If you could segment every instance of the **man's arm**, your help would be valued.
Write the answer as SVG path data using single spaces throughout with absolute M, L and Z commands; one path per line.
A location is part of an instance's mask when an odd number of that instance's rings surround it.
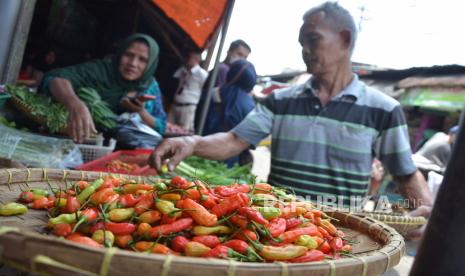
M 431 206 L 433 205 L 433 197 L 431 191 L 430 191 L 422 174 L 418 170 L 412 174 L 404 176 L 394 176 L 394 181 L 398 186 L 402 195 L 409 200 L 409 205 L 415 209 L 422 205 Z
M 166 159 L 169 159 L 168 167 L 171 171 L 184 159 L 191 155 L 196 155 L 207 159 L 218 160 L 224 160 L 236 155 L 251 146 L 246 142 L 230 132 L 225 133 L 219 133 L 203 137 L 199 136 L 193 136 L 165 139 L 161 144 L 156 147 L 149 160 L 150 165 L 160 170 L 162 165 Z

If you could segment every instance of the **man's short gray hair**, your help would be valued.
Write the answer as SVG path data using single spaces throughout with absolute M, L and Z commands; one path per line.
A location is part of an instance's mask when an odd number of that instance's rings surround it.
M 357 36 L 357 31 L 355 23 L 353 18 L 350 13 L 336 2 L 326 2 L 309 10 L 304 14 L 303 19 L 305 21 L 311 16 L 317 13 L 321 12 L 325 12 L 325 17 L 331 19 L 335 23 L 336 31 L 340 31 L 347 28 L 351 33 L 351 40 L 350 51 L 352 52 L 354 48 L 355 43 Z

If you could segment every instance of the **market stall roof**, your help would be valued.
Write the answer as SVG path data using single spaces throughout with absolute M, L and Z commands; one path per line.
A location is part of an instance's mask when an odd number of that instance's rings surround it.
M 463 110 L 465 102 L 465 87 L 460 88 L 456 89 L 452 89 L 433 87 L 418 87 L 416 88 L 411 88 L 400 96 L 399 101 L 403 106 L 412 107 L 418 107 L 425 110 L 434 111 L 438 111 L 450 113 L 459 112 Z
M 228 0 L 152 0 L 152 3 L 161 9 L 165 14 L 168 17 L 178 24 L 201 50 L 207 47 L 208 42 L 215 32 L 221 22 L 221 19 L 227 8 Z

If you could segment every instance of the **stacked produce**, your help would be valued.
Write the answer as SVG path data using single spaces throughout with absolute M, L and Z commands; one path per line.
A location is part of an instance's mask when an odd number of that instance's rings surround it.
M 322 260 L 326 258 L 337 258 L 353 250 L 343 232 L 337 229 L 323 212 L 314 208 L 311 203 L 294 201 L 294 197 L 265 183 L 209 186 L 199 180 L 189 181 L 178 175 L 169 180 L 159 179 L 153 183 L 139 183 L 110 176 L 92 182 L 78 181 L 66 190 L 55 190 L 53 194 L 46 190 L 35 189 L 21 192 L 19 201 L 28 204 L 30 208 L 47 210 L 50 217 L 46 226 L 53 234 L 71 241 L 93 247 L 115 247 L 142 252 L 228 259 L 247 262 L 268 262 L 277 261 L 298 263 Z M 0 215 L 13 215 L 22 214 L 28 210 L 22 205 L 15 202 L 0 206 Z
M 51 133 L 56 133 L 64 130 L 67 126 L 68 113 L 63 104 L 55 102 L 51 98 L 44 95 L 29 92 L 28 88 L 23 86 L 18 86 L 8 85 L 7 88 L 8 93 L 12 95 L 28 106 L 31 114 L 44 120 L 45 125 Z M 77 91 L 78 97 L 86 104 L 96 125 L 104 129 L 111 129 L 117 126 L 116 121 L 117 116 L 113 113 L 105 102 L 104 103 L 96 90 L 88 88 L 82 88 Z

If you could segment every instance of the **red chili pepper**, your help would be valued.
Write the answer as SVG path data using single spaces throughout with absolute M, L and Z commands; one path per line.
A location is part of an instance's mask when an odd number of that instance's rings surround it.
M 149 191 L 153 189 L 153 186 L 149 184 L 124 184 L 122 188 L 122 192 L 125 194 L 133 194 L 138 190 L 144 190 Z
M 189 187 L 189 184 L 187 180 L 183 177 L 178 175 L 178 176 L 173 177 L 171 180 L 171 184 L 176 187 L 180 189 L 185 189 Z
M 326 230 L 330 235 L 334 236 L 336 234 L 337 230 L 337 229 L 330 221 L 326 219 L 321 219 L 317 225 L 320 226 Z
M 317 227 L 319 232 L 320 234 L 321 232 L 322 237 L 328 240 L 330 240 L 334 238 L 323 228 L 319 226 Z
M 249 205 L 250 199 L 248 195 L 244 193 L 238 193 L 230 197 L 225 198 L 224 200 L 217 205 L 212 208 L 212 213 L 216 215 L 218 218 L 231 213 L 238 209 L 242 207 L 245 207 Z
M 97 189 L 95 190 L 98 191 L 108 188 L 113 188 L 116 186 L 112 183 L 114 182 L 110 179 L 109 178 L 105 179 L 102 185 Z
M 137 197 L 132 194 L 123 194 L 125 195 L 121 195 L 119 199 L 119 204 L 120 204 L 122 208 L 128 208 L 133 207 L 140 201 L 142 197 Z
M 150 224 L 146 223 L 140 223 L 137 227 L 137 234 L 140 236 L 146 236 L 147 233 L 148 235 L 148 231 L 153 227 Z
M 189 198 L 188 198 L 184 200 L 183 199 L 182 208 L 186 209 L 186 211 L 194 220 L 197 224 L 205 226 L 212 226 L 216 225 L 217 221 L 217 216 L 211 213 L 201 205 Z
M 255 189 L 254 194 L 265 193 L 269 193 L 271 192 L 273 188 L 270 184 L 266 183 L 259 183 L 255 184 Z
M 78 211 L 80 209 L 81 205 L 77 198 L 74 196 L 69 196 L 67 199 L 65 208 L 65 212 L 68 213 L 74 213 Z
M 98 221 L 98 222 L 94 224 L 90 227 L 89 232 L 92 234 L 98 230 L 104 230 L 105 226 L 104 228 L 104 222 L 102 221 Z
M 245 216 L 250 220 L 262 225 L 266 225 L 270 222 L 269 221 L 265 219 L 261 213 L 257 210 L 254 209 L 250 207 L 240 207 L 238 211 L 239 214 Z
M 72 233 L 74 234 L 69 235 L 66 239 L 70 241 L 82 244 L 89 246 L 96 247 L 101 247 L 104 246 L 100 244 L 94 240 L 88 237 L 84 236 L 80 235 L 82 234 Z
M 65 223 L 62 223 L 54 225 L 53 232 L 54 235 L 58 236 L 65 237 L 71 234 L 72 232 L 72 228 L 70 224 Z
M 162 217 L 160 212 L 155 210 L 150 210 L 152 211 L 147 211 L 141 214 L 140 214 L 138 218 L 139 222 L 145 222 L 151 224 L 152 224 L 160 220 L 161 218 Z
M 223 243 L 222 245 L 226 246 L 233 249 L 238 252 L 242 254 L 245 254 L 249 248 L 249 246 L 246 241 L 235 239 L 234 239 Z
M 86 181 L 77 181 L 77 183 L 76 184 L 81 191 L 90 186 L 90 185 L 91 184 Z
M 116 200 L 119 196 L 113 189 L 114 188 L 107 188 L 93 193 L 90 197 L 91 202 L 95 205 L 110 203 Z
M 89 208 L 84 210 L 83 210 L 80 215 L 80 217 L 73 229 L 73 233 L 81 224 L 91 222 L 98 218 L 98 214 L 99 214 L 98 210 L 95 208 Z
M 353 248 L 352 249 L 352 245 L 347 244 L 343 246 L 341 250 L 341 251 L 346 252 L 352 252 Z
M 206 253 L 202 255 L 202 257 L 213 258 L 234 258 L 238 257 L 247 258 L 230 248 L 222 245 L 219 245 L 217 246 Z
M 278 237 L 280 238 L 282 243 L 291 243 L 298 239 L 301 235 L 307 235 L 314 236 L 318 231 L 317 227 L 313 224 L 302 228 L 298 228 L 293 230 L 288 231 L 284 233 L 280 236 Z
M 166 224 L 153 227 L 149 232 L 149 234 L 152 238 L 156 238 L 160 236 L 161 235 L 168 235 L 174 233 L 180 232 L 187 229 L 191 227 L 193 223 L 193 219 L 191 218 L 182 218 L 170 224 Z
M 229 218 L 229 220 L 230 222 L 237 226 L 238 226 L 243 229 L 247 229 L 247 227 L 248 221 L 246 217 L 239 215 L 234 215 Z
M 163 214 L 161 217 L 160 225 L 161 224 L 170 224 L 174 222 L 178 219 L 179 216 L 170 216 L 166 214 Z
M 330 241 L 330 247 L 337 252 L 341 251 L 344 245 L 342 239 L 338 237 L 336 237 Z
M 44 196 L 41 196 L 33 201 L 32 204 L 31 208 L 34 209 L 45 209 L 53 207 L 54 203 L 54 200 L 50 200 Z
M 290 218 L 286 219 L 286 230 L 290 230 L 291 229 L 299 226 L 303 223 L 302 219 L 297 217 L 292 217 L 294 218 Z
M 286 231 L 286 220 L 282 218 L 275 218 L 271 220 L 270 219 L 270 223 L 267 227 L 270 233 L 273 238 L 277 238 L 278 237 Z
M 148 193 L 150 194 L 141 195 L 140 198 L 141 198 L 139 202 L 135 205 L 135 212 L 136 214 L 140 214 L 152 208 L 154 204 L 154 197 L 152 193 Z
M 325 256 L 323 252 L 319 250 L 314 249 L 308 251 L 303 255 L 294 259 L 289 260 L 289 262 L 296 263 L 302 263 L 306 262 L 319 261 L 324 260 Z
M 130 235 L 115 235 L 115 241 L 116 245 L 120 247 L 121 248 L 128 248 L 130 243 L 133 241 L 133 237 Z
M 343 231 L 339 230 L 337 230 L 336 235 L 337 236 L 342 238 L 346 237 L 346 235 Z
M 318 250 L 322 251 L 323 253 L 328 254 L 331 250 L 331 248 L 328 242 L 326 241 L 324 241 L 318 248 Z
M 182 236 L 176 236 L 176 237 L 172 239 L 171 243 L 171 247 L 174 251 L 179 252 L 184 252 L 186 245 L 189 241 L 186 237 Z
M 20 193 L 19 197 L 19 201 L 25 203 L 29 203 L 33 202 L 33 198 L 34 196 L 32 192 L 30 191 L 24 191 Z
M 215 192 L 219 195 L 223 197 L 228 197 L 238 193 L 246 193 L 250 192 L 250 187 L 246 184 L 238 184 L 236 183 L 230 186 L 219 186 L 215 187 Z
M 236 234 L 233 238 L 245 241 L 248 241 L 247 237 L 254 241 L 257 241 L 258 239 L 257 234 L 255 232 L 248 229 L 244 229 L 243 231 Z
M 216 205 L 217 207 L 217 202 L 214 196 L 210 194 L 202 194 L 201 197 L 200 201 L 201 205 L 208 209 L 213 209 Z M 201 199 L 204 198 L 204 200 Z
M 198 236 L 194 236 L 192 239 L 192 241 L 198 242 L 203 244 L 211 248 L 215 247 L 221 243 L 220 239 L 217 236 L 213 235 L 202 235 Z
M 187 189 L 185 192 L 185 197 L 188 198 L 193 199 L 191 200 L 199 201 L 201 197 L 201 194 L 199 190 L 195 189 Z
M 111 232 L 115 235 L 128 235 L 133 233 L 136 229 L 136 225 L 135 225 L 131 223 L 121 222 L 123 223 L 106 222 L 105 225 L 105 229 Z
M 173 252 L 165 245 L 159 243 L 143 241 L 140 241 L 134 244 L 135 249 L 140 252 L 148 252 L 162 254 L 169 254 Z

